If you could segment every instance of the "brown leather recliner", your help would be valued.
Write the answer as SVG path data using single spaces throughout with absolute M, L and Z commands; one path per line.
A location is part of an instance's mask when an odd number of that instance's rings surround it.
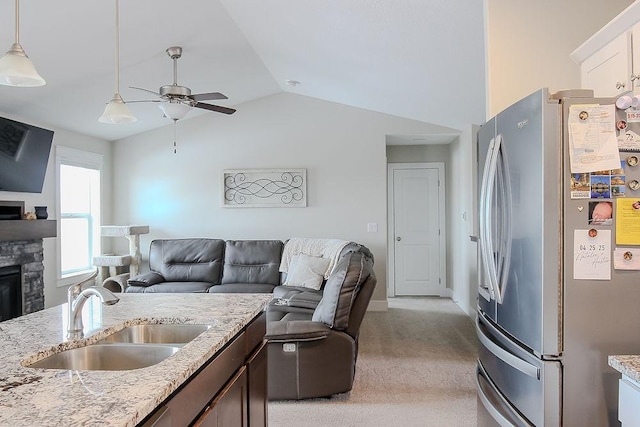
M 376 284 L 376 278 L 373 272 L 373 258 L 368 249 L 360 246 L 359 250 L 346 253 L 342 255 L 331 276 L 327 279 L 322 292 L 322 298 L 315 309 L 309 307 L 309 302 L 301 295 L 295 295 L 287 299 L 274 299 L 267 307 L 268 375 L 268 400 L 296 400 L 329 396 L 350 391 L 353 385 L 358 351 L 358 339 L 360 327 Z

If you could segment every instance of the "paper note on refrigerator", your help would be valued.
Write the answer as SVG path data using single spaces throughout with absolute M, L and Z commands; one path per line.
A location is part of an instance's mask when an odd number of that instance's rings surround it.
M 574 260 L 573 277 L 577 280 L 611 280 L 611 230 L 593 229 L 588 230 L 574 230 Z
M 640 152 L 640 135 L 628 129 L 625 133 L 619 134 L 617 138 L 619 151 L 628 152 Z
M 619 247 L 614 249 L 614 268 L 621 270 L 640 270 L 640 249 L 634 248 L 627 248 Z
M 640 198 L 622 198 L 616 200 L 615 219 L 616 224 L 615 228 L 616 234 L 616 244 L 621 245 L 640 245 Z
M 619 155 L 615 123 L 615 105 L 607 105 L 590 104 L 586 105 L 570 105 L 568 122 L 570 167 L 572 173 L 581 173 L 615 169 L 619 168 Z

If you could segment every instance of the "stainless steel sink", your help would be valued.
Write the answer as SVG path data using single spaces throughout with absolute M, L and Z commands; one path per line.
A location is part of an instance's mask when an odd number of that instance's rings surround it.
M 97 342 L 98 344 L 109 343 L 159 344 L 183 345 L 189 342 L 210 328 L 210 325 L 178 324 L 141 324 L 127 327 L 104 338 Z
M 158 363 L 167 358 L 178 351 L 180 347 L 164 345 L 104 344 L 106 345 L 96 344 L 67 350 L 52 355 L 44 359 L 28 365 L 28 367 L 35 368 L 77 370 L 129 370 L 147 367 Z

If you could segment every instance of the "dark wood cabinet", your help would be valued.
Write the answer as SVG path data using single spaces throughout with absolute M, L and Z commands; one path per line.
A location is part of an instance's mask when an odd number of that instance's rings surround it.
M 263 341 L 250 357 L 246 364 L 247 370 L 248 392 L 248 414 L 250 426 L 266 426 L 268 422 L 268 398 L 267 394 L 268 386 L 267 348 L 266 341 Z
M 267 425 L 267 354 L 264 339 L 266 328 L 265 314 L 261 313 L 245 328 L 240 332 L 219 352 L 148 417 L 140 425 L 145 427 L 184 426 L 191 425 L 201 427 L 215 426 L 222 427 L 230 427 L 243 426 L 260 427 Z
M 249 425 L 247 410 L 248 403 L 247 394 L 248 385 L 247 380 L 247 371 L 246 367 L 242 367 L 219 394 L 210 404 L 205 411 L 192 426 L 197 427 L 226 427 L 231 426 L 244 427 Z

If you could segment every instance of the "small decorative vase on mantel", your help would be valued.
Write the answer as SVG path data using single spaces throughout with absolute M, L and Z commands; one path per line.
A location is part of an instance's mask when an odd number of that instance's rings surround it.
M 48 217 L 47 206 L 35 206 L 34 208 L 35 210 L 36 218 L 39 219 L 47 219 Z

